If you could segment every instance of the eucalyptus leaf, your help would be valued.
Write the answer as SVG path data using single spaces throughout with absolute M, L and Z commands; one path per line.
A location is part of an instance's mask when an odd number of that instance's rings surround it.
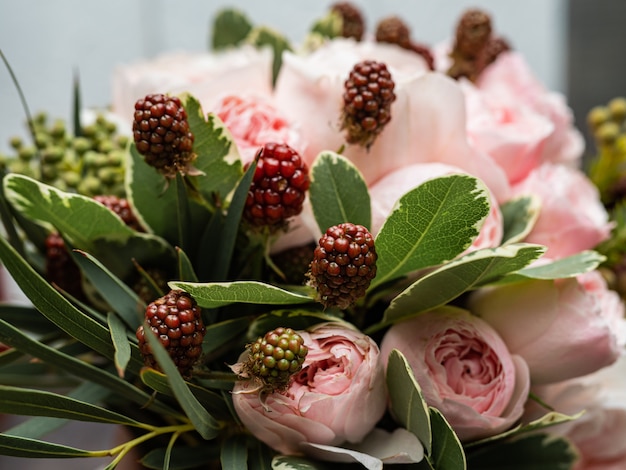
M 247 468 L 247 438 L 243 435 L 232 435 L 224 440 L 221 450 L 220 459 L 222 470 L 242 470 Z
M 505 244 L 515 243 L 523 241 L 533 228 L 540 212 L 541 206 L 541 200 L 536 196 L 521 196 L 510 200 L 500 206 L 500 210 L 503 218 L 503 232 L 502 243 Z
M 435 470 L 465 470 L 468 466 L 463 448 L 458 438 L 447 421 L 437 409 L 430 407 L 429 409 L 433 440 L 432 450 L 429 459 Z M 471 467 L 483 469 L 483 466 Z M 503 468 L 511 468 L 507 466 Z
M 421 390 L 405 357 L 400 351 L 393 349 L 389 356 L 386 377 L 391 412 L 398 423 L 411 432 L 415 434 L 425 449 L 426 454 L 430 455 L 432 451 L 432 439 L 430 417 L 428 406 L 423 397 Z
M 272 285 L 257 281 L 242 281 L 214 283 L 190 283 L 179 281 L 170 281 L 169 286 L 173 289 L 179 289 L 188 293 L 195 299 L 199 306 L 206 308 L 214 308 L 236 303 L 269 304 L 279 305 L 309 303 L 313 301 L 313 294 L 308 296 L 286 290 Z
M 33 333 L 42 334 L 49 333 L 55 329 L 54 323 L 49 320 L 40 314 L 36 309 L 31 306 L 22 305 L 0 304 L 0 318 L 17 327 L 24 331 L 28 331 Z
M 178 274 L 180 279 L 192 282 L 198 282 L 198 278 L 196 274 L 192 263 L 187 255 L 181 248 L 177 247 L 176 249 L 178 256 Z
M 75 458 L 101 456 L 89 451 L 29 438 L 0 434 L 0 455 L 28 458 Z
M 323 233 L 330 227 L 342 223 L 349 222 L 371 228 L 371 210 L 369 193 L 363 177 L 355 165 L 346 158 L 334 152 L 321 152 L 311 166 L 311 182 L 309 190 L 309 196 L 314 215 L 321 232 Z
M 107 319 L 112 341 L 115 349 L 114 361 L 119 377 L 124 378 L 126 368 L 130 360 L 132 351 L 127 334 L 128 334 L 126 327 L 119 317 L 114 312 L 109 312 Z
M 252 29 L 252 24 L 245 14 L 238 9 L 232 8 L 221 9 L 215 16 L 213 23 L 211 46 L 214 50 L 240 45 L 248 35 Z
M 370 286 L 370 290 L 381 284 L 401 277 L 411 272 L 438 265 L 456 257 L 471 245 L 489 212 L 489 200 L 487 190 L 481 181 L 471 176 L 454 174 L 429 180 L 410 191 L 400 198 L 396 206 L 381 228 L 376 238 L 377 262 L 377 274 Z

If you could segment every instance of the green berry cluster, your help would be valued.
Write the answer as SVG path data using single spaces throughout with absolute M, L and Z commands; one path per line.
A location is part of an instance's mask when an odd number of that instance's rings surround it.
M 293 375 L 300 371 L 305 360 L 308 350 L 301 335 L 291 328 L 279 327 L 267 333 L 248 346 L 250 355 L 244 371 L 249 375 L 261 381 L 263 388 L 269 391 L 282 391 L 287 388 Z
M 6 171 L 26 175 L 65 191 L 70 191 L 89 196 L 107 194 L 124 197 L 124 174 L 128 137 L 117 133 L 116 125 L 99 114 L 93 124 L 83 127 L 81 136 L 74 136 L 67 128 L 65 121 L 61 119 L 51 121 L 48 115 L 42 112 L 33 117 L 31 125 L 34 143 L 29 144 L 19 137 L 14 137 L 9 141 L 14 155 L 0 155 L 0 167 Z

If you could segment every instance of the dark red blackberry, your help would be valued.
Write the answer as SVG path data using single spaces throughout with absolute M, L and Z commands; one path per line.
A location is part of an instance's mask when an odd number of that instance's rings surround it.
M 364 226 L 348 223 L 344 223 L 329 228 L 324 235 L 320 238 L 318 246 L 315 250 L 308 275 L 310 285 L 318 290 L 318 300 L 327 307 L 337 307 L 341 309 L 346 309 L 364 295 L 376 273 L 376 266 L 377 256 L 374 244 L 374 238 Z
M 80 300 L 84 300 L 85 296 L 82 284 L 82 275 L 80 269 L 71 256 L 63 239 L 59 233 L 55 232 L 51 232 L 45 239 L 45 278 L 50 282 L 74 297 Z
M 118 197 L 113 195 L 96 195 L 93 199 L 102 204 L 115 213 L 124 221 L 127 226 L 137 231 L 143 232 L 144 230 L 135 216 L 127 199 Z
M 190 295 L 180 290 L 171 290 L 168 294 L 154 301 L 147 306 L 145 314 L 145 320 L 167 351 L 183 377 L 189 378 L 193 366 L 201 356 L 202 350 L 202 344 L 205 334 L 205 329 L 201 316 L 201 310 Z M 140 325 L 136 332 L 140 350 L 146 366 L 160 370 L 145 336 L 144 326 Z
M 257 227 L 267 226 L 276 229 L 283 227 L 287 219 L 300 213 L 310 182 L 307 166 L 297 152 L 286 144 L 269 143 L 260 149 L 257 155 L 257 167 L 248 194 L 243 215 L 245 220 Z
M 351 144 L 357 144 L 369 148 L 391 119 L 391 105 L 396 97 L 394 91 L 395 84 L 385 64 L 376 61 L 366 60 L 355 65 L 344 85 L 345 89 L 343 96 L 344 105 L 342 115 L 341 129 L 346 131 L 346 141 Z
M 377 43 L 378 42 L 395 44 L 405 49 L 409 49 L 411 41 L 410 36 L 410 30 L 407 24 L 398 16 L 392 16 L 383 19 L 378 23 L 375 35 Z
M 194 157 L 193 150 L 194 136 L 190 131 L 186 113 L 179 98 L 167 96 L 162 94 L 151 94 L 136 102 L 135 107 L 133 127 L 133 135 L 137 150 L 144 157 L 146 162 L 168 178 L 174 178 L 177 172 L 187 173 Z
M 331 11 L 338 13 L 342 19 L 342 37 L 355 39 L 357 41 L 361 41 L 365 30 L 365 22 L 362 13 L 356 6 L 349 2 L 339 2 L 331 5 Z

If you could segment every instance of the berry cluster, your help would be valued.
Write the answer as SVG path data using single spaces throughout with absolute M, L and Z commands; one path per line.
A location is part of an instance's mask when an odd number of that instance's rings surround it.
M 346 139 L 348 143 L 361 145 L 368 148 L 372 145 L 376 138 L 391 119 L 391 105 L 396 97 L 394 91 L 395 84 L 385 64 L 370 60 L 366 60 L 356 64 L 353 68 L 344 84 L 345 90 L 343 96 L 344 107 L 343 108 L 341 129 L 346 131 Z
M 201 316 L 201 311 L 192 297 L 188 294 L 179 290 L 171 290 L 168 294 L 154 301 L 147 306 L 145 313 L 145 322 L 158 338 L 163 346 L 167 351 L 183 377 L 190 377 L 192 368 L 201 356 L 202 350 L 202 344 L 205 334 L 205 329 Z M 140 350 L 146 365 L 155 369 L 159 368 L 145 336 L 144 326 L 140 325 L 136 332 Z
M 243 215 L 245 220 L 254 226 L 261 227 L 269 226 L 274 229 L 282 227 L 288 218 L 298 215 L 302 210 L 302 206 L 310 183 L 307 166 L 297 152 L 286 144 L 269 143 L 260 149 L 257 155 L 257 165 L 247 197 Z
M 357 41 L 361 41 L 365 30 L 365 22 L 361 11 L 349 2 L 337 2 L 331 6 L 331 11 L 338 14 L 342 20 L 342 27 L 341 36 L 347 38 L 352 38 Z
M 344 223 L 329 228 L 320 239 L 308 272 L 309 282 L 318 292 L 318 300 L 327 307 L 348 308 L 364 295 L 376 273 L 376 266 L 377 256 L 374 244 L 374 239 L 370 232 L 363 226 L 350 223 Z
M 163 94 L 151 94 L 136 102 L 135 107 L 133 126 L 133 136 L 138 152 L 144 156 L 146 162 L 168 178 L 174 178 L 178 172 L 185 173 L 189 171 L 190 164 L 194 157 L 193 151 L 194 136 L 190 131 L 186 112 L 179 98 L 167 96 Z
M 137 231 L 144 231 L 138 220 L 134 214 L 130 205 L 127 199 L 118 197 L 113 195 L 96 195 L 93 199 L 102 204 L 119 216 L 127 226 Z

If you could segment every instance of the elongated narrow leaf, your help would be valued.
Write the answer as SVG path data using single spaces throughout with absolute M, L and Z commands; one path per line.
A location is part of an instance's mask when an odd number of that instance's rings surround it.
M 371 229 L 371 212 L 370 199 L 366 183 L 358 169 L 346 158 L 333 152 L 324 152 L 318 155 L 311 168 L 311 183 L 309 191 L 309 196 L 315 218 L 322 233 L 332 226 L 346 222 L 359 224 Z
M 434 469 L 439 470 L 465 470 L 467 466 L 465 454 L 462 446 L 457 436 L 447 421 L 437 409 L 430 407 L 429 409 L 432 433 L 432 451 L 429 457 Z
M 97 259 L 90 254 L 80 250 L 75 250 L 73 258 L 81 268 L 82 271 L 91 282 L 94 288 L 100 295 L 113 309 L 133 332 L 138 327 L 145 311 L 146 305 L 144 301 L 129 287 L 109 270 Z
M 199 434 L 205 439 L 209 440 L 215 438 L 219 433 L 220 425 L 207 411 L 200 403 L 186 384 L 172 360 L 167 352 L 148 326 L 143 328 L 146 332 L 145 336 L 156 359 L 159 365 L 165 373 L 171 388 L 176 398 L 188 417 L 194 425 Z
M 307 296 L 300 293 L 291 292 L 275 286 L 256 281 L 246 281 L 215 283 L 189 283 L 172 280 L 169 284 L 172 289 L 180 289 L 190 294 L 202 308 L 214 308 L 235 303 L 273 304 L 277 305 L 298 304 L 312 302 L 313 296 Z
M 220 456 L 221 468 L 224 470 L 242 470 L 247 468 L 247 438 L 243 435 L 233 435 L 223 442 Z
M 35 308 L 28 306 L 2 304 L 4 305 L 0 305 L 0 318 L 24 331 L 41 334 L 49 333 L 54 330 L 55 327 L 53 323 L 39 313 Z
M 503 244 L 522 242 L 532 229 L 539 215 L 541 204 L 539 198 L 532 196 L 523 196 L 506 202 L 500 208 L 503 218 Z
M 177 173 L 175 178 L 172 183 L 176 190 L 176 210 L 174 213 L 177 223 L 177 246 L 184 250 L 190 250 L 190 238 L 189 227 L 191 227 L 191 216 L 188 196 L 183 177 L 180 173 Z
M 417 270 L 438 265 L 455 257 L 471 245 L 489 212 L 489 202 L 486 188 L 479 180 L 467 175 L 450 175 L 427 181 L 400 198 L 397 206 L 384 223 L 376 239 L 376 249 L 378 254 L 377 273 L 369 289 L 386 282 L 398 278 Z
M 428 407 L 424 399 L 420 388 L 406 359 L 400 351 L 394 350 L 389 354 L 386 380 L 389 392 L 391 410 L 396 420 L 406 429 L 416 435 L 424 447 L 427 454 L 431 455 L 432 445 L 432 440 L 430 418 Z
M 0 455 L 27 458 L 68 458 L 91 457 L 95 456 L 94 453 L 89 451 L 29 438 L 0 434 Z
M 0 385 L 0 412 L 7 414 L 54 417 L 82 421 L 121 424 L 133 426 L 142 426 L 139 422 L 104 408 L 72 398 L 50 392 L 38 390 L 31 390 L 23 388 Z
M 479 286 L 500 278 L 508 273 L 517 271 L 523 268 L 543 254 L 545 248 L 538 245 L 517 244 L 490 249 L 478 250 L 445 265 L 418 280 L 396 297 L 392 301 L 384 313 L 383 319 L 377 328 L 409 318 L 423 312 L 445 305 L 466 292 Z
M 180 279 L 192 282 L 198 282 L 198 278 L 194 270 L 194 268 L 186 253 L 182 249 L 178 247 L 176 250 L 178 255 L 178 267 L 179 279 Z
M 125 374 L 125 370 L 130 360 L 132 351 L 128 337 L 128 332 L 125 325 L 115 313 L 111 312 L 107 315 L 108 324 L 115 350 L 114 361 L 119 376 L 123 378 Z
M 177 446 L 172 449 L 170 460 L 170 470 L 187 470 L 192 468 L 205 467 L 207 462 L 214 460 L 219 457 L 219 443 L 215 442 L 203 442 L 202 444 L 194 447 L 182 446 Z M 157 470 L 163 470 L 165 452 L 165 448 L 158 448 L 151 451 L 142 458 L 140 462 L 146 468 Z
M 251 317 L 242 317 L 228 320 L 206 326 L 205 337 L 203 343 L 203 351 L 205 355 L 219 349 L 225 345 L 230 343 L 238 337 L 243 335 L 246 331 L 251 321 Z
M 249 448 L 249 453 L 248 466 L 249 470 L 271 470 L 272 460 L 274 453 L 271 449 L 260 441 L 254 441 L 252 445 Z

